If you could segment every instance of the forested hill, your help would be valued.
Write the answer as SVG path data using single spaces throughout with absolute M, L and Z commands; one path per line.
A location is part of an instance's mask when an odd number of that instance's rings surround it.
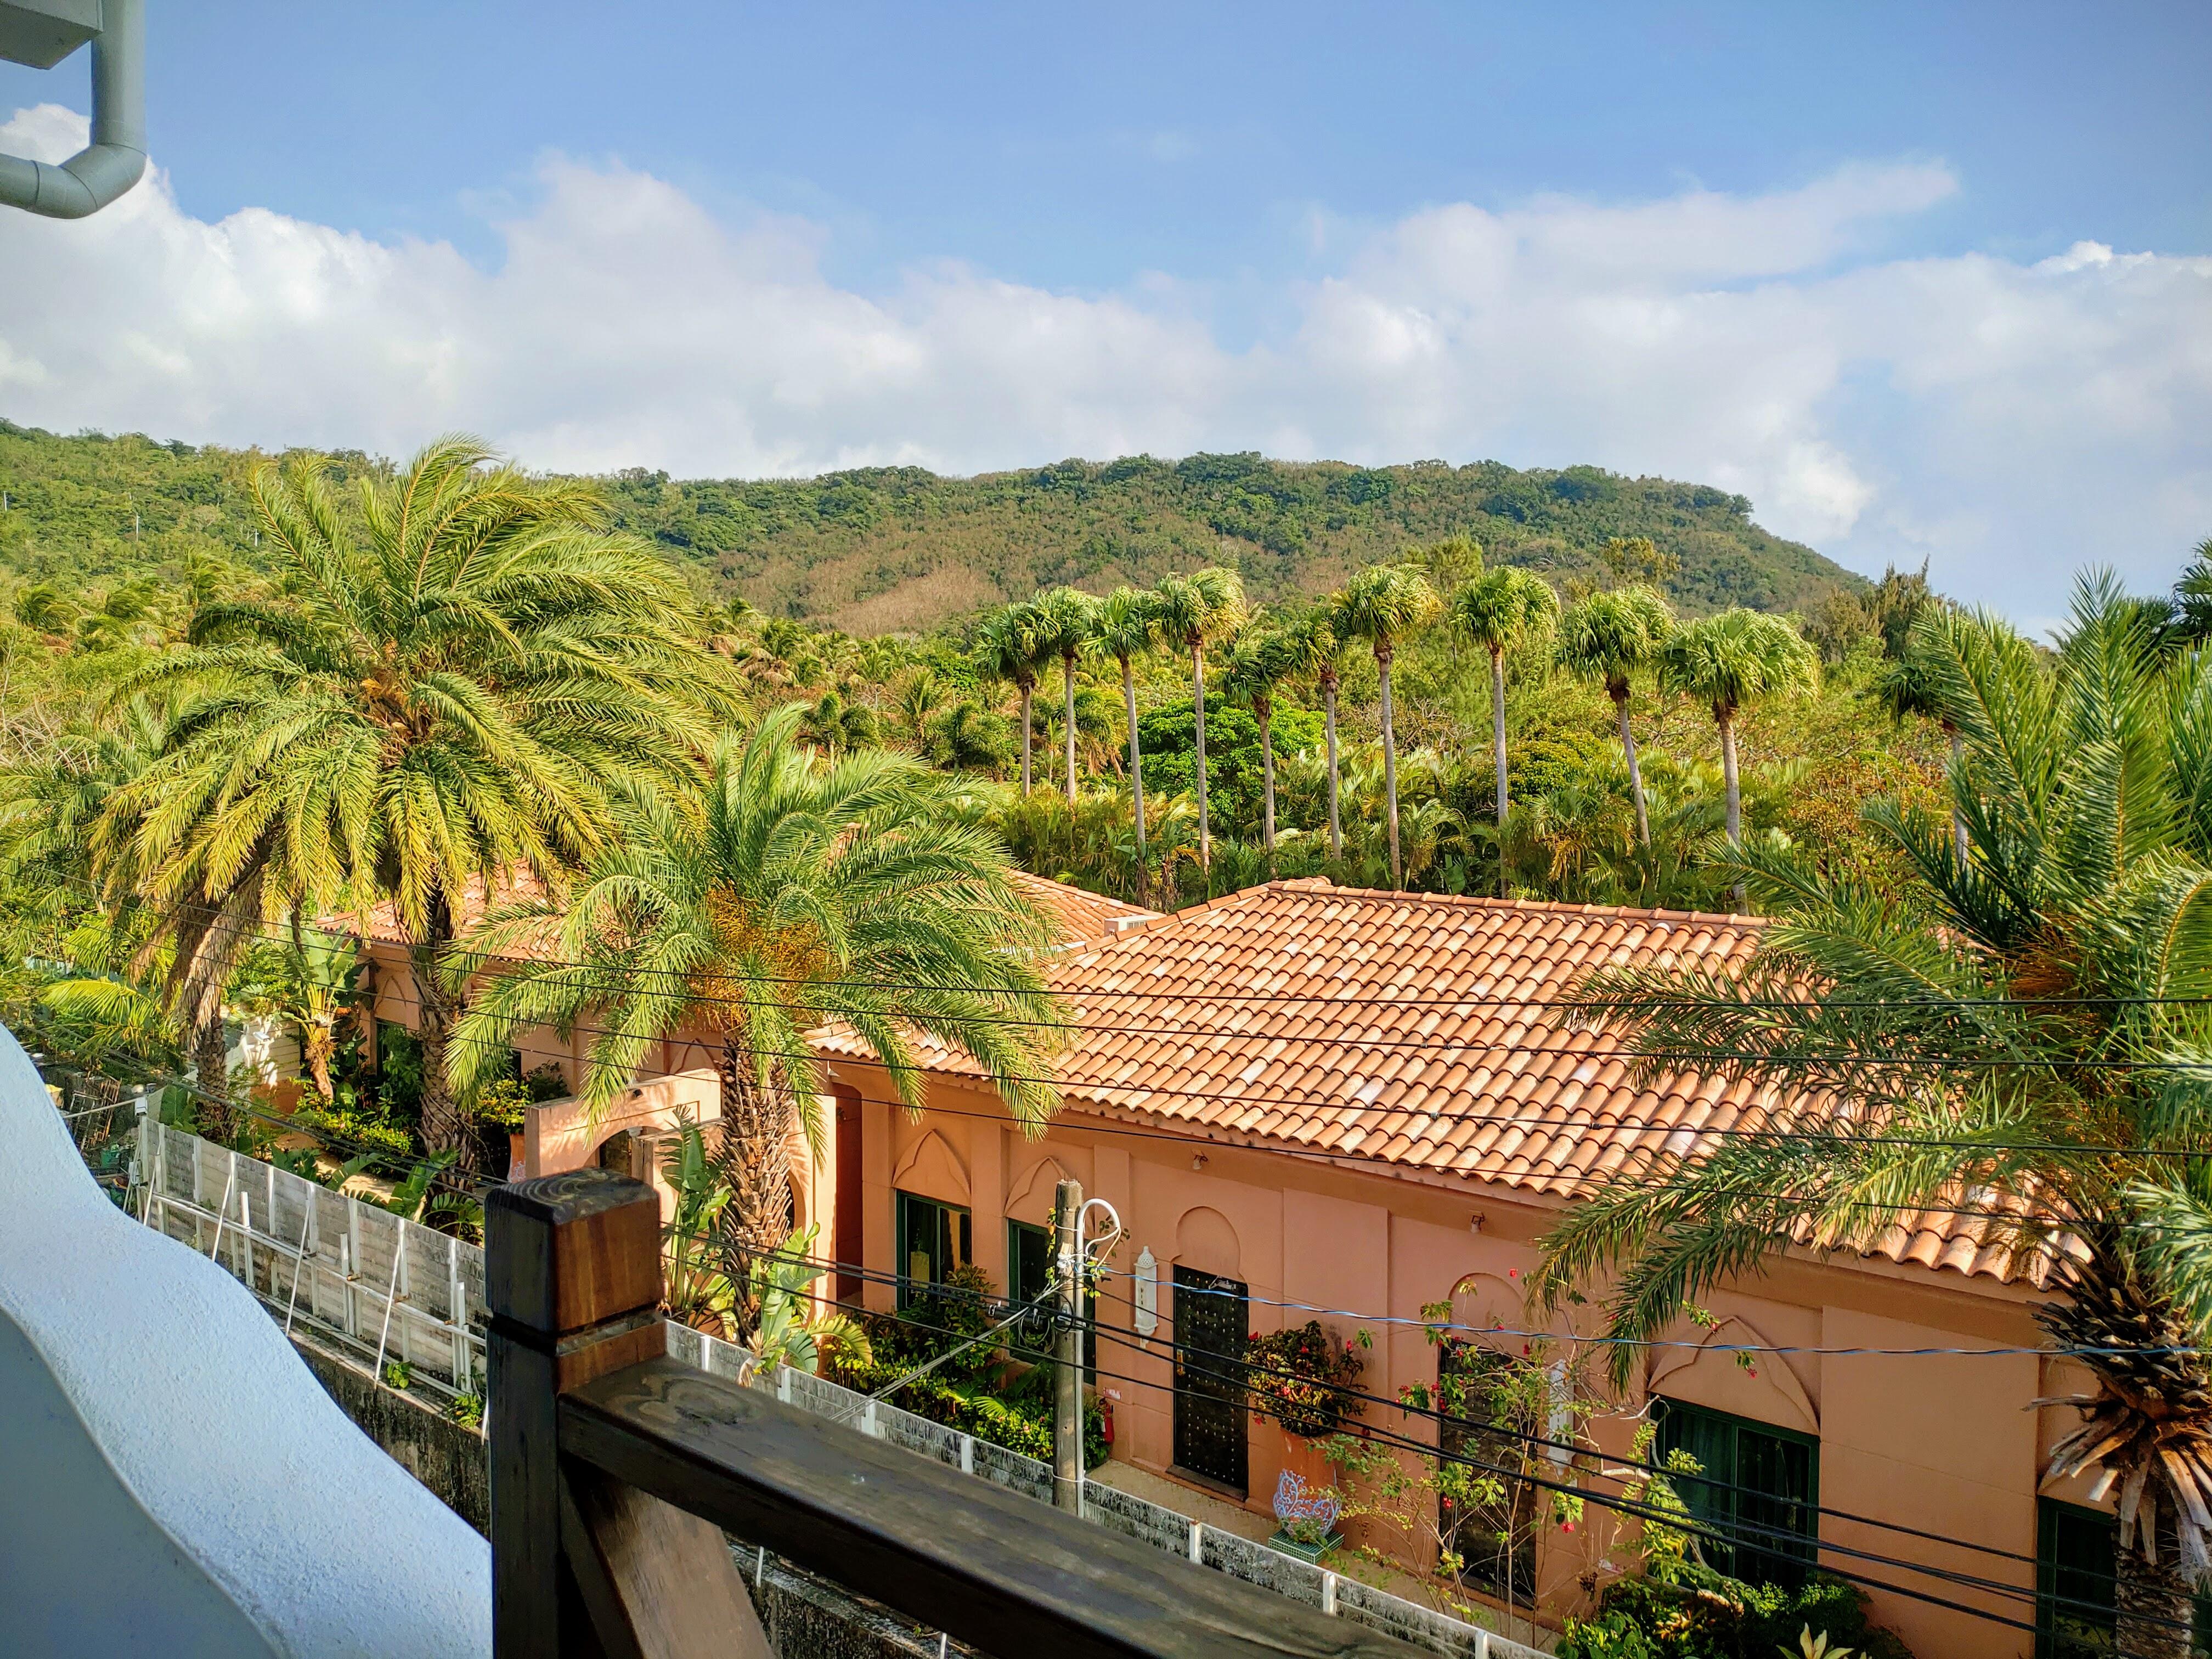
M 740 592 L 765 611 L 831 622 L 858 634 L 915 629 L 1058 581 L 1098 586 L 1212 562 L 1235 562 L 1257 598 L 1326 590 L 1357 566 L 1388 558 L 1407 544 L 1466 532 L 1496 555 L 1564 577 L 1595 568 L 1595 551 L 1608 537 L 1646 535 L 1681 562 L 1674 596 L 1691 611 L 1740 603 L 1764 609 L 1808 609 L 1830 589 L 1861 590 L 1864 581 L 1814 551 L 1759 528 L 1746 499 L 1705 486 L 1572 467 L 1559 471 L 1425 462 L 1368 470 L 1338 463 L 1292 464 L 1241 454 L 1081 462 L 954 480 L 915 468 L 861 469 L 803 481 L 680 481 L 635 470 L 607 480 L 621 521 L 658 542 L 719 592 Z M 198 553 L 258 564 L 243 483 L 260 453 L 93 434 L 64 438 L 0 421 L 0 569 L 32 580 L 106 580 L 161 566 L 179 571 Z M 356 452 L 337 458 L 349 471 L 377 464 Z

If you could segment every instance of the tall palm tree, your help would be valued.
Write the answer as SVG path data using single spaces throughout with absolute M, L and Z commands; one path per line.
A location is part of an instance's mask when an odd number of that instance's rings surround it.
M 1392 696 L 1392 665 L 1396 642 L 1423 629 L 1437 617 L 1442 603 L 1417 564 L 1371 567 L 1357 574 L 1331 600 L 1330 626 L 1337 640 L 1366 641 L 1372 650 L 1380 678 L 1380 724 L 1384 757 L 1384 787 L 1391 877 L 1394 888 L 1403 888 Z
M 1869 805 L 1865 822 L 1895 849 L 1903 878 L 1863 884 L 1768 847 L 1735 855 L 1776 918 L 1741 969 L 1608 967 L 1580 987 L 1574 1018 L 1620 1030 L 1644 1078 L 1690 1068 L 1774 1087 L 1781 1103 L 1717 1147 L 1661 1150 L 1572 1205 L 1547 1237 L 1537 1300 L 1556 1304 L 1578 1285 L 1607 1282 L 1609 1336 L 1655 1338 L 1712 1287 L 1759 1273 L 1789 1245 L 1856 1255 L 1927 1212 L 1967 1211 L 1984 1247 L 2008 1247 L 2059 1293 L 2037 1316 L 2095 1376 L 2079 1428 L 2052 1449 L 2051 1478 L 2094 1472 L 2094 1493 L 2115 1492 L 2120 1520 L 2116 1651 L 2159 1659 L 2190 1652 L 2191 1588 L 2212 1584 L 2212 1373 L 2205 1361 L 2212 1298 L 2212 656 L 2160 659 L 2115 582 L 2099 576 L 2077 592 L 2071 632 L 2054 662 L 1990 617 L 1963 617 L 1925 660 L 1933 699 L 1963 735 L 1949 782 L 1970 845 L 1963 863 L 1941 820 L 1887 801 Z M 1615 1348 L 1616 1380 L 1627 1379 L 1636 1349 Z
M 1629 710 L 1633 676 L 1653 668 L 1674 620 L 1666 600 L 1650 586 L 1638 585 L 1592 593 L 1569 608 L 1559 622 L 1559 654 L 1562 665 L 1578 678 L 1600 683 L 1613 703 L 1627 767 L 1639 843 L 1647 849 L 1651 843 L 1648 808 Z
M 447 1062 L 456 1087 L 467 1090 L 495 1063 L 514 1031 L 531 1025 L 593 1028 L 580 1094 L 596 1110 L 630 1084 L 666 1035 L 696 1031 L 716 1039 L 724 1138 L 745 1161 L 725 1223 L 751 1249 L 780 1244 L 793 1130 L 821 1147 L 818 1066 L 805 1034 L 842 1022 L 884 1065 L 902 1102 L 919 1111 L 926 1086 L 913 1032 L 969 1053 L 989 1073 L 1018 1122 L 1037 1128 L 1058 1106 L 1046 1059 L 1060 1017 L 1038 969 L 1050 927 L 1011 883 L 1004 846 L 988 831 L 957 819 L 953 781 L 892 750 L 859 750 L 830 765 L 812 761 L 795 741 L 799 710 L 786 707 L 718 747 L 702 797 L 670 801 L 643 794 L 625 811 L 627 839 L 598 855 L 568 900 L 523 900 L 495 911 L 446 962 L 448 984 L 465 982 L 497 964 L 460 1023 Z
M 1933 603 L 1922 605 L 1909 629 L 1903 654 L 1885 663 L 1867 690 L 1871 699 L 1896 725 L 1917 717 L 1934 720 L 1948 739 L 1952 767 L 1960 764 L 1964 738 L 1946 711 L 1940 693 L 1939 661 L 1958 651 L 1958 641 L 1948 636 L 1961 624 L 1957 614 L 1946 605 Z M 1968 854 L 1969 844 L 1965 819 L 1954 803 L 1951 817 L 1953 836 L 1957 855 L 1963 863 Z
M 712 656 L 667 623 L 689 611 L 682 583 L 647 544 L 607 530 L 605 500 L 588 483 L 526 477 L 471 438 L 437 441 L 396 475 L 362 480 L 357 517 L 341 509 L 315 457 L 260 469 L 251 487 L 265 545 L 283 577 L 282 598 L 212 604 L 193 618 L 187 647 L 140 672 L 137 686 L 187 690 L 167 751 L 115 797 L 106 820 L 179 955 L 206 955 L 210 929 L 250 938 L 259 924 L 347 896 L 359 910 L 387 900 L 415 957 L 424 1066 L 424 1145 L 472 1168 L 477 1136 L 447 1082 L 443 1057 L 456 1005 L 434 973 L 435 957 L 454 938 L 472 881 L 489 890 L 519 867 L 550 886 L 608 842 L 611 786 L 626 779 L 677 779 L 695 766 L 712 732 L 699 704 L 718 687 Z
M 1661 648 L 1659 679 L 1662 690 L 1708 703 L 1720 738 L 1726 805 L 1726 835 L 1730 844 L 1741 848 L 1741 818 L 1735 723 L 1740 709 L 1768 696 L 1811 690 L 1818 680 L 1818 656 L 1784 618 L 1737 607 L 1686 623 L 1674 631 Z M 1746 891 L 1739 883 L 1735 896 L 1741 906 Z
M 1187 578 L 1173 575 L 1162 579 L 1154 593 L 1161 636 L 1185 651 L 1191 659 L 1194 724 L 1194 776 L 1201 870 L 1211 869 L 1210 821 L 1208 813 L 1205 702 L 1205 653 L 1207 644 L 1235 634 L 1246 612 L 1242 580 L 1235 571 L 1216 567 L 1202 568 Z
M 1038 675 L 1047 656 L 1039 639 L 1038 620 L 1033 603 L 1017 601 L 990 615 L 978 633 L 974 659 L 978 672 L 988 678 L 1013 684 L 1018 693 L 1020 713 L 1020 787 L 1023 796 L 1029 794 L 1032 784 L 1033 698 Z
M 1336 706 L 1340 681 L 1339 661 L 1341 647 L 1326 611 L 1315 611 L 1302 617 L 1285 635 L 1287 668 L 1285 678 L 1313 678 L 1323 701 L 1329 846 L 1331 858 L 1342 857 L 1340 799 L 1340 789 Z
M 1077 799 L 1077 737 L 1075 663 L 1091 641 L 1097 620 L 1099 601 L 1077 589 L 1063 586 L 1047 591 L 1033 602 L 1036 643 L 1042 653 L 1060 658 L 1063 678 L 1063 721 L 1065 732 L 1066 793 L 1071 806 Z
M 1275 836 L 1276 773 L 1272 739 L 1272 718 L 1275 690 L 1293 671 L 1295 646 L 1291 635 L 1257 617 L 1231 641 L 1225 656 L 1224 690 L 1231 701 L 1251 711 L 1259 727 L 1263 770 L 1262 849 L 1272 861 Z
M 1146 865 L 1146 829 L 1133 665 L 1135 658 L 1152 649 L 1161 639 L 1156 595 L 1150 591 L 1123 585 L 1115 590 L 1100 604 L 1090 643 L 1094 652 L 1113 658 L 1120 669 L 1127 725 L 1129 773 L 1133 791 L 1138 882 L 1142 889 Z
M 1499 896 L 1506 896 L 1504 829 L 1509 810 L 1505 703 L 1505 653 L 1548 631 L 1557 620 L 1559 606 L 1550 586 L 1533 573 L 1511 566 L 1497 566 L 1480 571 L 1454 594 L 1448 610 L 1455 630 L 1488 653 L 1491 667 L 1496 817 L 1499 830 Z

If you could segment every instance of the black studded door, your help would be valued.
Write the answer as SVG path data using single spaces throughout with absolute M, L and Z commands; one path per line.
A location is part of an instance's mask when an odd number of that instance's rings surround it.
M 1247 1405 L 1243 1368 L 1248 1334 L 1247 1286 L 1242 1282 L 1177 1266 L 1173 1273 L 1176 1369 L 1174 1384 L 1174 1462 L 1178 1468 L 1243 1492 L 1247 1489 Z

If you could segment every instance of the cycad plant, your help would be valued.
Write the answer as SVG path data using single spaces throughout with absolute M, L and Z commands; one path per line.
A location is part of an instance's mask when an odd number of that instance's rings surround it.
M 1120 671 L 1126 719 L 1129 775 L 1133 793 L 1136 866 L 1139 874 L 1139 902 L 1143 900 L 1142 880 L 1147 860 L 1146 814 L 1133 665 L 1136 659 L 1159 644 L 1160 632 L 1156 596 L 1152 592 L 1124 585 L 1110 592 L 1098 607 L 1091 639 L 1091 649 L 1115 660 Z
M 1772 696 L 1811 690 L 1818 682 L 1818 656 L 1785 618 L 1737 607 L 1684 624 L 1667 639 L 1660 653 L 1661 689 L 1709 705 L 1720 739 L 1726 801 L 1726 835 L 1730 844 L 1741 848 L 1741 813 L 1735 720 L 1741 708 Z M 1741 883 L 1735 890 L 1739 905 L 1745 897 Z
M 454 938 L 471 882 L 490 888 L 520 868 L 549 886 L 609 842 L 611 784 L 690 772 L 712 730 L 699 705 L 717 683 L 714 658 L 668 623 L 690 608 L 674 572 L 641 540 L 606 530 L 607 508 L 595 485 L 525 477 L 470 438 L 436 441 L 397 475 L 365 477 L 355 514 L 343 509 L 313 456 L 258 470 L 251 487 L 264 546 L 283 580 L 280 599 L 216 603 L 192 618 L 187 647 L 145 668 L 125 690 L 177 690 L 184 698 L 166 751 L 113 799 L 102 822 L 113 859 L 157 913 L 182 972 L 217 1000 L 229 964 L 263 924 L 345 896 L 361 910 L 386 900 L 415 957 L 425 1067 L 422 1139 L 473 1168 L 477 1139 L 441 1063 L 457 1005 L 435 975 L 434 957 Z
M 532 898 L 496 910 L 446 963 L 448 985 L 483 980 L 448 1059 L 455 1086 L 466 1091 L 495 1066 L 515 1031 L 533 1025 L 592 1032 L 579 1094 L 596 1111 L 635 1079 L 665 1036 L 687 1032 L 716 1045 L 722 1136 L 744 1160 L 722 1226 L 757 1251 L 781 1243 L 793 1131 L 821 1147 L 818 1066 L 806 1033 L 841 1023 L 882 1063 L 900 1100 L 918 1111 L 925 1097 L 915 1033 L 971 1054 L 994 1081 L 1018 1123 L 1036 1128 L 1058 1105 L 1048 1060 L 1061 1021 L 1037 967 L 1048 926 L 1010 881 L 1004 846 L 988 831 L 957 821 L 955 782 L 892 750 L 859 750 L 830 765 L 810 758 L 794 740 L 799 710 L 786 707 L 717 749 L 703 793 L 695 799 L 640 796 L 625 809 L 626 839 L 597 857 L 567 902 Z
M 1346 642 L 1358 639 L 1370 644 L 1380 678 L 1380 729 L 1384 763 L 1384 788 L 1391 879 L 1394 889 L 1404 886 L 1404 866 L 1401 848 L 1392 692 L 1392 665 L 1397 643 L 1423 630 L 1436 619 L 1443 605 L 1419 565 L 1409 563 L 1370 568 L 1357 574 L 1330 601 L 1330 625 L 1335 638 Z
M 1171 575 L 1163 580 L 1153 592 L 1161 638 L 1183 650 L 1191 660 L 1194 722 L 1194 780 L 1200 868 L 1210 869 L 1212 858 L 1206 749 L 1205 655 L 1208 644 L 1233 635 L 1243 623 L 1246 605 L 1241 580 L 1233 570 L 1207 567 L 1185 577 Z
M 1063 680 L 1063 718 L 1066 798 L 1072 805 L 1076 799 L 1078 775 L 1075 665 L 1093 635 L 1099 603 L 1093 598 L 1074 588 L 1063 586 L 1051 589 L 1037 598 L 1033 605 L 1036 643 L 1042 654 L 1060 659 Z
M 1731 971 L 1636 965 L 1603 969 L 1580 987 L 1571 1017 L 1620 1030 L 1644 1079 L 1688 1068 L 1772 1087 L 1778 1105 L 1716 1147 L 1658 1151 L 1569 1209 L 1547 1240 L 1540 1299 L 1555 1304 L 1595 1279 L 1609 1284 L 1608 1334 L 1657 1337 L 1705 1291 L 1758 1273 L 1786 1246 L 1856 1254 L 1924 1212 L 1954 1213 L 2058 1293 L 2038 1317 L 2097 1379 L 2079 1430 L 2053 1449 L 2050 1476 L 2094 1472 L 2095 1496 L 2115 1493 L 2120 1523 L 2118 1651 L 2158 1659 L 2187 1654 L 2191 1589 L 2212 1583 L 2212 1378 L 2204 1357 L 2212 1322 L 2212 654 L 2160 659 L 2114 582 L 2097 577 L 2081 585 L 2069 634 L 2054 661 L 1988 616 L 1926 638 L 1931 697 L 1962 738 L 1950 785 L 1968 837 L 1965 860 L 1940 819 L 1882 801 L 1866 808 L 1866 823 L 1895 849 L 1899 878 L 1864 884 L 1819 870 L 1777 846 L 1753 847 L 1735 861 L 1774 915 L 1747 964 Z M 1638 1349 L 1615 1349 L 1616 1381 L 1626 1382 Z
M 1020 789 L 1024 796 L 1030 793 L 1032 782 L 1033 727 L 1033 699 L 1038 675 L 1048 656 L 1041 639 L 1040 621 L 1034 604 L 1021 602 L 1005 606 L 988 617 L 978 632 L 974 655 L 975 666 L 985 678 L 1012 684 L 1018 691 L 1020 714 Z
M 1672 611 L 1657 591 L 1641 585 L 1594 592 L 1571 606 L 1560 619 L 1558 646 L 1560 664 L 1578 678 L 1600 683 L 1614 705 L 1633 803 L 1639 844 L 1647 848 L 1651 845 L 1649 813 L 1630 710 L 1634 677 L 1652 670 L 1674 624 Z
M 1456 632 L 1487 653 L 1491 668 L 1495 807 L 1501 849 L 1498 871 L 1498 896 L 1506 896 L 1506 868 L 1504 853 L 1504 828 L 1509 811 L 1505 702 L 1505 658 L 1508 653 L 1546 635 L 1556 622 L 1559 606 L 1550 586 L 1533 573 L 1511 566 L 1493 566 L 1477 574 L 1451 597 L 1448 614 Z

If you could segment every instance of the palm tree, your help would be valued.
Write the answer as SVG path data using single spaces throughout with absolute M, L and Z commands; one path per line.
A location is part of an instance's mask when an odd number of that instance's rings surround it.
M 1343 641 L 1362 640 L 1370 644 L 1380 678 L 1380 724 L 1384 757 L 1384 786 L 1391 877 L 1394 888 L 1403 888 L 1392 696 L 1392 663 L 1396 642 L 1434 622 L 1442 603 L 1417 564 L 1405 563 L 1364 569 L 1331 599 L 1330 625 L 1335 638 Z
M 1194 773 L 1200 868 L 1210 871 L 1212 857 L 1207 798 L 1204 664 L 1206 644 L 1236 633 L 1246 611 L 1241 579 L 1231 570 L 1215 567 L 1200 569 L 1188 578 L 1171 575 L 1162 580 L 1154 594 L 1161 636 L 1184 649 L 1191 658 L 1194 726 Z
M 1342 856 L 1340 800 L 1340 790 L 1336 708 L 1340 677 L 1338 664 L 1341 647 L 1326 611 L 1316 611 L 1303 617 L 1285 635 L 1288 678 L 1313 678 L 1323 700 L 1330 857 Z
M 1066 799 L 1073 806 L 1077 798 L 1077 724 L 1075 702 L 1075 664 L 1092 636 L 1099 604 L 1093 597 L 1064 586 L 1046 592 L 1033 601 L 1036 643 L 1042 654 L 1059 657 L 1062 666 Z
M 346 896 L 359 911 L 387 899 L 415 956 L 424 1061 L 422 1140 L 472 1168 L 477 1136 L 447 1083 L 443 1056 L 456 1006 L 434 973 L 435 957 L 453 938 L 472 881 L 489 891 L 520 867 L 549 886 L 608 842 L 611 788 L 623 780 L 681 777 L 709 741 L 699 701 L 715 690 L 714 659 L 667 623 L 689 611 L 682 583 L 646 544 L 607 530 L 605 500 L 587 482 L 526 478 L 471 438 L 435 441 L 397 475 L 363 479 L 356 517 L 340 509 L 317 457 L 260 469 L 251 486 L 265 544 L 283 576 L 282 599 L 215 603 L 193 617 L 187 647 L 143 670 L 127 688 L 178 687 L 189 692 L 164 755 L 117 794 L 105 822 L 181 961 L 210 965 L 199 981 L 219 996 L 223 954 L 268 921 Z
M 465 983 L 498 963 L 461 1022 L 447 1061 L 455 1086 L 465 1091 L 493 1068 L 514 1031 L 532 1025 L 594 1029 L 579 1094 L 596 1111 L 631 1083 L 667 1035 L 707 1033 L 717 1040 L 723 1137 L 744 1159 L 724 1224 L 749 1249 L 765 1251 L 781 1243 L 793 1130 L 821 1147 L 818 1066 L 805 1034 L 839 1022 L 884 1064 L 900 1100 L 918 1112 L 925 1097 L 914 1031 L 971 1054 L 994 1079 L 1017 1121 L 1035 1129 L 1058 1107 L 1047 1055 L 1061 1022 L 1038 969 L 1050 927 L 1011 883 L 1004 846 L 988 831 L 957 820 L 954 781 L 893 750 L 860 750 L 825 766 L 797 744 L 798 708 L 782 708 L 717 748 L 702 798 L 668 802 L 643 793 L 625 811 L 627 841 L 599 854 L 567 902 L 544 896 L 502 906 L 447 958 L 447 983 Z
M 1499 897 L 1507 896 L 1504 832 L 1509 808 L 1504 662 L 1507 652 L 1548 630 L 1558 618 L 1559 604 L 1549 585 L 1532 573 L 1512 566 L 1497 566 L 1480 572 L 1451 598 L 1449 618 L 1459 633 L 1488 653 L 1491 666 L 1496 814 L 1499 832 Z
M 975 654 L 976 670 L 987 678 L 1011 683 L 1017 688 L 1019 698 L 1021 734 L 1020 791 L 1025 797 L 1031 788 L 1033 732 L 1032 702 L 1038 674 L 1048 655 L 1041 643 L 1036 608 L 1031 603 L 1012 603 L 989 616 L 979 631 Z
M 1601 684 L 1615 708 L 1634 807 L 1638 842 L 1648 849 L 1651 844 L 1649 814 L 1630 712 L 1632 677 L 1654 666 L 1674 620 L 1664 599 L 1652 587 L 1639 585 L 1592 593 L 1570 608 L 1560 621 L 1559 651 L 1561 664 L 1579 678 Z
M 1225 657 L 1224 691 L 1231 701 L 1252 712 L 1259 728 L 1263 769 L 1262 850 L 1272 862 L 1274 849 L 1276 787 L 1275 766 L 1272 739 L 1272 720 L 1274 690 L 1292 672 L 1295 648 L 1291 637 L 1256 617 L 1231 644 Z
M 1970 844 L 1963 863 L 1941 820 L 1887 801 L 1869 805 L 1865 822 L 1895 849 L 1901 878 L 1862 883 L 1770 847 L 1735 855 L 1775 918 L 1741 969 L 1613 966 L 1583 982 L 1573 1017 L 1620 1030 L 1644 1079 L 1686 1068 L 1774 1088 L 1780 1103 L 1717 1146 L 1666 1151 L 1592 1188 L 1550 1231 L 1536 1300 L 1553 1306 L 1595 1279 L 1609 1285 L 1608 1336 L 1655 1338 L 1708 1290 L 1759 1272 L 1790 1245 L 1854 1255 L 1931 1212 L 1966 1211 L 1983 1249 L 2009 1249 L 2061 1293 L 2037 1317 L 2096 1377 L 2079 1428 L 2052 1449 L 2050 1478 L 2095 1471 L 2094 1494 L 2116 1493 L 2120 1522 L 2116 1651 L 2160 1658 L 2188 1653 L 2191 1586 L 2212 1582 L 2212 1375 L 2205 1358 L 2212 1304 L 2212 750 L 2201 739 L 2212 704 L 2212 656 L 2163 660 L 2148 646 L 2116 582 L 2100 576 L 2081 585 L 2069 635 L 2053 662 L 1992 617 L 1971 616 L 1929 643 L 1930 695 L 1964 739 L 1949 784 Z M 1616 1381 L 1627 1377 L 1636 1349 L 1614 1349 Z
M 1913 717 L 1934 720 L 1948 740 L 1952 767 L 1959 765 L 1964 740 L 1955 723 L 1948 718 L 1939 694 L 1940 678 L 1935 665 L 1945 656 L 1957 653 L 1958 642 L 1948 636 L 1959 624 L 1956 614 L 1946 606 L 1933 603 L 1923 605 L 1910 628 L 1902 655 L 1884 664 L 1868 690 L 1871 700 L 1899 726 Z M 1963 863 L 1968 854 L 1969 844 L 1964 817 L 1954 805 L 1951 826 L 1957 855 Z
M 1808 690 L 1818 682 L 1818 656 L 1784 618 L 1736 607 L 1683 625 L 1666 640 L 1660 654 L 1660 682 L 1662 690 L 1688 696 L 1710 705 L 1720 738 L 1726 801 L 1726 835 L 1733 847 L 1742 847 L 1735 719 L 1741 708 L 1769 696 Z M 1745 890 L 1741 883 L 1735 890 L 1738 905 L 1744 902 Z
M 865 705 L 849 700 L 845 694 L 834 688 L 824 690 L 814 702 L 805 708 L 797 730 L 799 741 L 819 749 L 833 759 L 851 750 L 869 745 L 876 740 L 878 728 L 873 714 Z
M 926 748 L 933 719 L 947 706 L 949 690 L 945 681 L 927 665 L 916 665 L 896 682 L 893 688 L 892 705 L 896 720 L 903 727 L 918 753 Z
M 1137 704 L 1133 675 L 1133 659 L 1158 645 L 1160 636 L 1157 598 L 1152 592 L 1124 585 L 1114 590 L 1099 605 L 1091 641 L 1093 651 L 1114 658 L 1120 669 L 1127 722 L 1129 773 L 1133 799 L 1136 849 L 1135 863 L 1141 892 L 1146 863 L 1146 823 Z

